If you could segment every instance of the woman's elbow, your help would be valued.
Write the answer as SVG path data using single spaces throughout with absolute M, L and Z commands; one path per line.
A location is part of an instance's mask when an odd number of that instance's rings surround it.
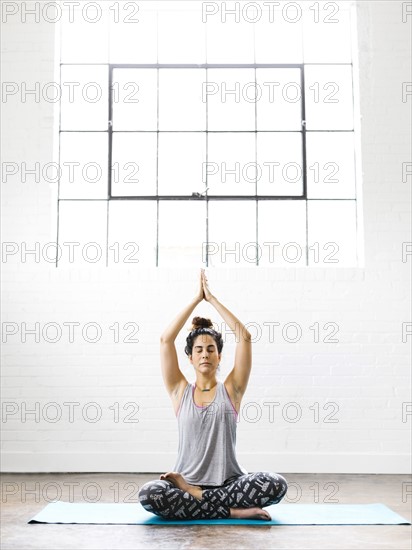
M 243 330 L 242 333 L 243 339 L 248 342 L 251 342 L 252 338 L 252 337 L 249 331 L 245 330 Z

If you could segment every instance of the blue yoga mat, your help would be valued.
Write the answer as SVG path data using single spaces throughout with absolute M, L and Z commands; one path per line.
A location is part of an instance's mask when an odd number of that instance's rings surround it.
M 114 524 L 165 525 L 191 525 L 195 524 L 218 525 L 238 524 L 245 525 L 362 525 L 385 524 L 410 524 L 410 522 L 381 503 L 367 504 L 279 504 L 266 507 L 273 520 L 231 519 L 166 520 L 148 512 L 138 503 L 73 503 L 60 501 L 49 504 L 27 523 Z

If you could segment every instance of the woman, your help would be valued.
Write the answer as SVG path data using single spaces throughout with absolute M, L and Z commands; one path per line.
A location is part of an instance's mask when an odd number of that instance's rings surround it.
M 235 448 L 237 419 L 242 398 L 247 386 L 251 368 L 251 336 L 244 326 L 210 291 L 205 273 L 201 269 L 198 293 L 192 301 L 174 320 L 161 337 L 161 363 L 163 378 L 178 420 L 179 434 L 178 457 L 173 471 L 162 474 L 160 479 L 146 483 L 139 492 L 139 499 L 145 509 L 166 519 L 244 518 L 270 520 L 270 514 L 262 508 L 279 502 L 287 492 L 287 482 L 281 475 L 268 472 L 247 473 L 237 462 Z M 195 371 L 196 383 L 190 384 L 179 369 L 174 341 L 193 310 L 204 299 L 212 305 L 236 335 L 236 346 L 234 367 L 223 382 L 217 380 L 217 373 L 221 357 L 223 342 L 221 334 L 213 329 L 211 321 L 198 317 L 194 317 L 192 330 L 186 340 L 185 351 Z

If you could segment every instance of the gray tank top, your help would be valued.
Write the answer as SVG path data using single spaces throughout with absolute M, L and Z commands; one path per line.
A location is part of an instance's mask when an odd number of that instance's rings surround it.
M 174 470 L 182 475 L 189 484 L 219 486 L 229 479 L 248 473 L 237 461 L 235 452 L 237 420 L 237 413 L 230 399 L 223 382 L 218 381 L 214 400 L 211 403 L 205 395 L 204 400 L 204 406 L 195 405 L 194 398 L 195 384 L 188 384 L 184 391 L 177 415 L 179 436 L 178 455 Z

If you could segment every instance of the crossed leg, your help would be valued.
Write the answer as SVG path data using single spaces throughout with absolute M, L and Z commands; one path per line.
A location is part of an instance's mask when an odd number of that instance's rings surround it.
M 165 518 L 173 519 L 218 518 L 241 518 L 271 520 L 270 515 L 262 507 L 277 503 L 285 496 L 287 489 L 287 482 L 281 475 L 268 472 L 259 472 L 240 476 L 233 481 L 220 487 L 203 489 L 201 487 L 188 484 L 178 472 L 169 472 L 160 476 L 160 480 L 156 480 L 149 482 L 142 487 L 139 493 L 141 504 L 149 511 Z

